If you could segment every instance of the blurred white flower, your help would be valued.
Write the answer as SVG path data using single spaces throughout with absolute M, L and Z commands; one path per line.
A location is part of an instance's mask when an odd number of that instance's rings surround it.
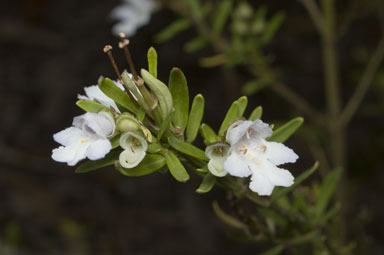
M 144 138 L 139 135 L 132 132 L 128 132 L 121 135 L 120 140 L 120 146 L 125 150 L 120 154 L 119 159 L 120 165 L 125 168 L 132 168 L 138 165 L 144 158 L 146 154 L 146 151 L 148 147 L 147 142 Z
M 119 21 L 120 22 L 113 26 L 112 31 L 115 35 L 119 35 L 119 33 L 125 33 L 127 37 L 134 35 L 137 29 L 147 24 L 150 20 L 151 15 L 157 5 L 155 0 L 123 0 L 123 4 L 113 9 L 111 13 L 110 12 L 111 17 Z
M 227 175 L 229 173 L 228 172 L 224 170 L 224 163 L 228 156 L 229 146 L 230 145 L 219 143 L 218 144 L 214 144 L 207 147 L 205 151 L 206 156 L 210 159 L 208 165 L 207 164 L 208 169 L 211 173 L 212 174 L 218 177 L 222 177 Z
M 113 108 L 116 112 L 120 113 L 120 112 L 115 102 L 110 98 L 102 92 L 98 85 L 91 85 L 93 86 L 85 87 L 84 90 L 86 95 L 78 95 L 78 99 L 83 99 L 94 100 L 105 106 L 109 108 L 113 107 Z M 120 82 L 114 81 L 115 85 L 119 87 L 120 89 L 124 91 L 125 90 L 123 86 Z
M 54 140 L 62 145 L 64 145 L 52 150 L 52 157 L 55 161 L 64 162 L 71 166 L 75 165 L 81 160 L 87 158 L 91 160 L 96 160 L 102 158 L 110 151 L 112 147 L 108 137 L 114 133 L 115 129 L 115 123 L 112 115 L 106 112 L 102 112 L 98 113 L 86 113 L 80 116 L 75 117 L 73 121 L 73 126 L 57 133 L 53 135 Z
M 227 142 L 231 145 L 228 157 L 224 164 L 224 169 L 231 175 L 239 177 L 247 177 L 251 175 L 251 181 L 249 185 L 250 189 L 260 195 L 270 195 L 275 186 L 282 186 L 287 187 L 292 185 L 294 178 L 291 173 L 287 170 L 277 167 L 278 165 L 286 163 L 294 163 L 298 158 L 295 152 L 281 143 L 269 142 L 264 139 L 271 136 L 273 132 L 270 128 L 268 124 L 264 123 L 260 120 L 253 121 L 238 121 L 234 123 L 228 128 L 226 138 Z

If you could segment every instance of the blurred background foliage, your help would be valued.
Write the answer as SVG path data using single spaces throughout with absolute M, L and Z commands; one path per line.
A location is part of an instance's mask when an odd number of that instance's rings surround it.
M 83 87 L 95 84 L 100 75 L 116 78 L 102 49 L 105 44 L 115 44 L 118 40 L 110 33 L 114 21 L 108 17 L 109 13 L 120 2 L 100 0 L 89 1 L 25 0 L 3 2 L 0 19 L 0 108 L 2 119 L 0 127 L 0 254 L 106 254 L 176 252 L 192 254 L 205 253 L 257 253 L 266 249 L 270 245 L 244 242 L 244 237 L 219 221 L 212 209 L 211 202 L 214 198 L 220 202 L 214 205 L 215 213 L 225 212 L 240 218 L 243 214 L 236 209 L 241 202 L 218 189 L 204 196 L 197 195 L 194 191 L 199 182 L 197 178 L 186 184 L 176 183 L 166 176 L 155 174 L 140 178 L 123 177 L 111 168 L 77 176 L 72 168 L 50 160 L 51 150 L 55 145 L 51 135 L 69 125 L 72 117 L 81 113 L 74 103 L 78 94 L 83 93 Z M 325 118 L 329 118 L 324 90 L 324 74 L 322 44 L 317 25 L 312 22 L 306 10 L 310 1 L 202 1 L 203 5 L 197 6 L 193 0 L 173 1 L 162 2 L 164 8 L 154 13 L 149 24 L 139 30 L 131 40 L 131 51 L 137 67 L 146 67 L 145 53 L 150 46 L 155 46 L 159 56 L 159 78 L 167 82 L 170 69 L 177 64 L 187 76 L 191 96 L 201 92 L 206 98 L 205 121 L 217 130 L 231 102 L 244 94 L 249 95 L 249 109 L 263 105 L 263 121 L 277 124 L 302 114 L 306 120 L 305 124 L 287 144 L 301 156 L 299 162 L 291 166 L 292 173 L 297 176 L 318 160 L 321 168 L 305 184 L 309 187 L 296 188 L 293 198 L 298 201 L 297 208 L 308 207 L 308 201 L 322 194 L 323 177 L 332 169 L 339 167 L 333 156 L 330 134 L 306 107 L 293 108 L 277 84 L 282 84 L 308 102 L 319 112 L 326 112 Z M 384 67 L 381 63 L 373 74 L 368 93 L 343 133 L 346 151 L 342 186 L 344 191 L 328 209 L 340 208 L 340 198 L 348 208 L 341 214 L 346 227 L 347 250 L 352 247 L 357 254 L 383 254 L 383 218 L 384 208 L 381 204 L 384 176 L 382 171 L 384 144 Z M 379 55 L 377 49 L 384 30 L 384 4 L 379 0 L 342 0 L 335 4 L 336 43 L 341 105 L 346 105 L 372 58 Z M 323 233 L 325 239 L 339 234 L 339 224 L 329 224 L 329 233 Z M 124 55 L 114 53 L 119 65 L 123 69 Z M 272 230 L 280 222 L 276 219 L 265 223 Z M 278 254 L 282 248 L 277 246 L 269 254 Z M 266 210 L 264 220 L 272 217 Z M 209 27 L 200 25 L 202 19 Z M 320 246 L 318 251 L 328 249 Z

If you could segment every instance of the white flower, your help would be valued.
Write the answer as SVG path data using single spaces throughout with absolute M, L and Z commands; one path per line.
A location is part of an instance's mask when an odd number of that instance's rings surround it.
M 123 4 L 113 9 L 110 15 L 113 18 L 120 21 L 120 22 L 113 26 L 112 31 L 115 35 L 119 35 L 120 32 L 125 33 L 129 37 L 135 34 L 136 30 L 149 22 L 152 13 L 156 7 L 156 1 L 152 0 L 124 0 Z
M 147 143 L 145 139 L 139 135 L 132 132 L 128 132 L 123 134 L 120 138 L 120 146 L 125 150 L 120 154 L 119 159 L 120 165 L 125 168 L 132 168 L 138 165 L 144 158 L 146 154 L 146 151 L 148 147 Z
M 260 120 L 253 121 L 238 121 L 234 123 L 228 128 L 226 138 L 228 143 L 231 145 L 228 157 L 224 164 L 224 168 L 230 175 L 241 177 L 247 177 L 251 175 L 251 181 L 249 185 L 250 189 L 260 195 L 270 195 L 275 186 L 282 186 L 287 187 L 292 185 L 294 178 L 290 172 L 276 166 L 285 163 L 294 163 L 298 158 L 295 152 L 281 143 L 271 142 L 266 141 L 265 138 L 271 136 L 273 132 L 270 128 L 268 124 L 264 123 Z
M 209 171 L 214 175 L 218 177 L 222 177 L 228 174 L 228 172 L 224 170 L 224 163 L 228 156 L 229 146 L 230 145 L 219 143 L 218 144 L 214 144 L 207 147 L 205 151 L 206 156 L 210 159 L 208 164 L 207 166 Z
M 69 165 L 72 166 L 76 164 L 81 160 L 87 158 L 91 160 L 96 160 L 102 158 L 110 151 L 112 147 L 108 137 L 114 133 L 115 129 L 115 123 L 113 118 L 108 112 L 102 112 L 98 113 L 86 113 L 80 116 L 75 117 L 73 121 L 73 126 L 53 135 L 54 140 L 62 145 L 64 145 L 52 150 L 52 158 L 56 161 L 61 162 L 65 162 Z
M 92 85 L 94 86 L 85 87 L 84 90 L 86 94 L 86 96 L 82 95 L 78 95 L 78 99 L 83 99 L 94 100 L 105 106 L 109 108 L 113 107 L 116 112 L 120 113 L 120 112 L 115 102 L 110 98 L 102 92 L 98 85 Z M 115 85 L 119 87 L 122 91 L 125 88 L 118 82 L 114 81 Z

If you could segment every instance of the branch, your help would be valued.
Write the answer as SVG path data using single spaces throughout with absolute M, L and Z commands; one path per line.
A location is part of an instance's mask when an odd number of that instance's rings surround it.
M 302 3 L 306 9 L 316 28 L 318 30 L 319 34 L 322 34 L 324 29 L 324 18 L 319 8 L 314 0 L 297 0 Z
M 341 123 L 346 126 L 352 118 L 355 113 L 357 109 L 360 105 L 367 92 L 368 89 L 371 84 L 378 69 L 383 59 L 384 55 L 384 37 L 382 37 L 376 49 L 372 55 L 364 72 L 354 92 L 346 106 L 343 111 L 341 117 Z

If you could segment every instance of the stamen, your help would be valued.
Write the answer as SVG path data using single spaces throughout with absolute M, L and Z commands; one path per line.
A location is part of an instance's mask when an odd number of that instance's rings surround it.
M 135 67 L 129 50 L 128 46 L 130 42 L 126 37 L 124 33 L 120 33 L 121 42 L 119 44 L 119 48 L 121 48 L 123 49 L 126 56 L 126 58 L 130 68 L 130 70 L 133 76 L 135 82 L 138 81 L 138 75 L 137 75 Z
M 122 81 L 121 75 L 118 68 L 114 58 L 112 54 L 112 46 L 110 45 L 106 45 L 103 50 L 104 50 L 104 51 L 108 56 L 111 63 L 114 69 L 119 80 Z

